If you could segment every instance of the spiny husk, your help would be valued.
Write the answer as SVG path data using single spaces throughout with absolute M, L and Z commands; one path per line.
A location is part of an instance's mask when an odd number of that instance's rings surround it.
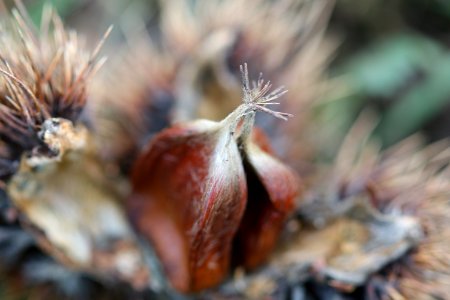
M 371 290 L 390 297 L 390 299 L 416 299 L 420 300 L 431 299 L 448 299 L 450 296 L 450 277 L 449 272 L 450 266 L 449 259 L 450 244 L 448 240 L 450 236 L 448 215 L 450 212 L 449 198 L 450 199 L 448 183 L 445 190 L 431 188 L 428 192 L 430 196 L 425 199 L 418 201 L 413 198 L 413 203 L 406 203 L 405 199 L 391 203 L 391 208 L 396 212 L 400 211 L 414 215 L 420 219 L 426 233 L 425 239 L 409 254 L 387 269 L 387 275 L 381 276 L 374 276 L 370 283 Z M 448 173 L 445 180 L 448 182 Z
M 264 0 L 250 1 L 239 0 L 227 1 L 183 1 L 173 0 L 163 2 L 162 34 L 167 43 L 181 58 L 186 59 L 185 69 L 180 76 L 183 80 L 181 87 L 190 85 L 179 92 L 180 101 L 185 101 L 180 118 L 205 117 L 215 119 L 223 117 L 229 113 L 235 105 L 228 103 L 226 108 L 221 102 L 239 98 L 231 96 L 241 91 L 239 81 L 236 77 L 239 65 L 245 62 L 255 66 L 267 76 L 285 84 L 289 90 L 301 83 L 304 87 L 313 88 L 310 83 L 316 83 L 317 75 L 322 70 L 321 65 L 327 58 L 328 47 L 323 47 L 323 33 L 333 1 L 297 1 L 289 0 L 273 2 Z M 296 111 L 301 111 L 301 94 L 294 93 L 292 101 Z M 198 99 L 186 99 L 194 96 L 198 96 Z
M 442 141 L 431 145 L 425 148 L 423 140 L 419 135 L 412 136 L 386 150 L 382 150 L 379 144 L 373 139 L 369 138 L 375 123 L 373 117 L 369 112 L 364 112 L 347 135 L 335 159 L 334 167 L 330 168 L 325 166 L 322 173 L 315 178 L 315 186 L 311 189 L 308 202 L 314 205 L 304 207 L 303 216 L 313 219 L 315 215 L 325 218 L 336 212 L 322 210 L 328 205 L 332 209 L 334 204 L 338 203 L 359 194 L 367 194 L 372 204 L 383 212 L 387 212 L 387 208 L 400 197 L 412 196 L 420 202 L 430 196 L 428 188 L 434 185 L 432 178 L 441 178 L 439 171 L 448 164 L 450 155 L 447 150 L 448 141 Z M 318 209 L 322 209 L 321 214 L 308 210 L 318 203 L 326 205 Z M 324 199 L 316 202 L 315 199 Z
M 299 49 L 324 29 L 329 11 L 332 6 L 332 1 L 301 1 L 285 0 L 274 2 L 264 0 L 248 1 L 241 0 L 225 1 L 216 0 L 210 1 L 205 0 L 193 1 L 170 0 L 162 2 L 163 9 L 162 26 L 162 32 L 168 45 L 175 50 L 181 56 L 192 56 L 208 38 L 219 32 L 233 32 L 242 36 L 236 36 L 229 42 L 237 42 L 237 38 L 244 39 L 240 49 L 244 53 L 228 53 L 232 55 L 236 55 L 243 60 L 248 60 L 256 59 L 260 61 L 261 70 L 271 77 L 271 73 L 287 67 L 287 62 L 292 62 L 298 53 Z M 239 63 L 230 67 L 238 69 Z
M 151 136 L 170 124 L 170 109 L 173 103 L 173 80 L 175 68 L 173 57 L 159 49 L 151 40 L 142 35 L 134 36 L 130 34 L 127 45 L 120 50 L 118 55 L 114 56 L 108 65 L 99 72 L 97 79 L 93 81 L 92 88 L 93 101 L 89 102 L 87 107 L 88 113 L 93 125 L 93 129 L 100 154 L 104 160 L 112 165 L 117 164 L 123 169 L 127 170 L 140 149 L 144 146 Z
M 2 196 L 5 189 L 9 192 L 2 197 L 2 215 L 0 244 L 5 245 L 2 249 L 2 271 L 15 279 L 17 291 L 30 284 L 33 288 L 27 296 L 48 299 L 51 291 L 62 297 L 95 297 L 95 290 L 102 290 L 100 282 L 117 281 L 122 271 L 109 269 L 108 259 L 115 259 L 116 255 L 135 253 L 141 258 L 135 241 L 119 206 L 111 193 L 111 186 L 105 186 L 105 172 L 97 163 L 98 159 L 92 151 L 85 157 L 82 149 L 90 149 L 92 142 L 88 141 L 89 132 L 78 121 L 87 98 L 86 90 L 88 81 L 103 62 L 96 59 L 103 40 L 91 54 L 83 49 L 83 43 L 74 32 L 65 30 L 59 18 L 48 6 L 44 11 L 39 32 L 33 27 L 22 4 L 17 1 L 18 10 L 13 10 L 12 16 L 7 15 L 2 20 L 0 36 L 0 114 L 1 162 Z M 88 265 L 71 260 L 70 254 L 80 246 L 80 235 L 91 242 L 97 264 Z M 117 242 L 111 248 L 111 235 L 103 235 L 102 222 L 109 222 L 125 230 L 126 242 L 116 231 L 112 240 Z M 74 190 L 85 195 L 89 205 L 73 198 Z M 91 279 L 106 270 L 106 278 Z M 61 179 L 60 184 L 52 185 L 54 177 Z M 34 187 L 40 186 L 35 193 L 27 194 Z M 143 262 L 138 262 L 139 268 L 147 268 Z M 145 274 L 141 287 L 148 282 Z M 94 182 L 83 185 L 88 178 Z M 101 222 L 102 212 L 108 214 Z M 44 255 L 42 249 L 52 257 Z M 102 256 L 95 253 L 105 251 Z M 108 224 L 106 232 L 112 228 Z M 72 232 L 64 230 L 72 227 Z M 16 184 L 22 180 L 19 188 Z M 67 212 L 66 218 L 61 216 Z M 86 177 L 86 170 L 90 171 Z
M 374 274 L 365 286 L 368 299 L 380 295 L 394 299 L 447 299 L 450 295 L 449 276 L 450 260 L 447 254 L 450 250 L 448 213 L 450 208 L 450 186 L 448 165 L 450 161 L 449 141 L 443 141 L 424 147 L 422 139 L 418 136 L 413 136 L 386 150 L 380 151 L 376 143 L 368 139 L 372 126 L 366 115 L 350 131 L 336 159 L 334 171 L 325 186 L 328 204 L 324 206 L 316 206 L 314 210 L 320 209 L 323 213 L 314 213 L 306 207 L 302 215 L 320 224 L 329 216 L 335 214 L 340 202 L 360 194 L 368 195 L 372 204 L 380 211 L 389 216 L 400 218 L 406 216 L 414 218 L 420 223 L 424 236 L 412 250 L 394 262 L 386 269 Z M 323 208 L 335 210 L 331 211 Z
M 394 215 L 411 215 L 419 220 L 425 233 L 424 239 L 407 255 L 402 258 L 387 269 L 382 276 L 374 276 L 368 285 L 372 290 L 388 296 L 392 299 L 446 299 L 450 297 L 450 256 L 449 228 L 450 224 L 448 216 L 450 212 L 450 190 L 449 171 L 450 154 L 448 141 L 443 141 L 437 144 L 429 146 L 423 149 L 411 142 L 395 149 L 391 154 L 392 164 L 391 173 L 400 172 L 406 174 L 403 179 L 408 182 L 408 186 L 398 180 L 394 183 L 397 187 L 401 186 L 403 192 L 390 199 L 384 199 L 380 206 L 386 213 Z
M 65 31 L 61 20 L 49 7 L 44 11 L 39 32 L 34 28 L 23 7 L 19 2 L 20 11 L 13 10 L 13 16 L 3 16 L 3 20 L 0 25 L 1 32 L 0 37 L 0 121 L 1 155 L 0 159 L 5 167 L 1 169 L 1 178 L 6 178 L 12 174 L 22 153 L 40 144 L 37 134 L 43 122 L 52 117 L 60 117 L 73 121 L 77 120 L 86 102 L 86 82 L 102 63 L 95 60 L 99 47 L 91 54 L 83 50 L 83 43 L 74 31 Z

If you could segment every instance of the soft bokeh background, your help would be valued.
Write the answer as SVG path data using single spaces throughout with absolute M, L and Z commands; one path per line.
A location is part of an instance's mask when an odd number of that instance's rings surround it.
M 450 135 L 450 0 L 336 0 L 336 5 L 329 24 L 328 38 L 336 44 L 336 50 L 327 70 L 329 81 L 317 108 L 317 113 L 323 124 L 331 129 L 327 136 L 331 144 L 338 145 L 361 112 L 368 109 L 376 113 L 378 120 L 374 135 L 386 147 L 395 143 L 416 132 L 422 132 L 427 140 L 432 142 Z M 147 30 L 154 40 L 158 40 L 159 5 L 157 0 L 23 0 L 34 22 L 39 25 L 42 10 L 45 3 L 51 3 L 56 9 L 69 27 L 78 30 L 93 46 L 112 23 L 115 27 L 104 48 L 104 54 L 111 57 L 115 55 L 116 44 L 124 43 L 128 32 Z M 339 147 L 323 151 L 331 159 Z M 14 1 L 6 0 L 7 6 L 12 6 Z M 3 298 L 0 288 L 0 300 Z
M 450 54 L 448 50 L 450 43 L 450 2 L 445 0 L 338 0 L 329 27 L 329 36 L 337 41 L 338 47 L 329 69 L 331 88 L 324 95 L 326 102 L 319 109 L 325 122 L 334 124 L 334 132 L 331 136 L 339 141 L 351 125 L 361 110 L 368 107 L 379 113 L 380 119 L 374 134 L 380 138 L 385 146 L 390 145 L 415 132 L 422 131 L 426 133 L 426 137 L 431 141 L 446 137 L 450 131 Z M 96 41 L 109 24 L 115 24 L 115 30 L 108 43 L 120 42 L 124 32 L 145 26 L 149 32 L 157 32 L 159 6 L 155 0 L 40 0 L 23 2 L 28 8 L 33 19 L 38 23 L 43 5 L 47 2 L 52 3 L 69 26 L 78 30 L 90 40 Z

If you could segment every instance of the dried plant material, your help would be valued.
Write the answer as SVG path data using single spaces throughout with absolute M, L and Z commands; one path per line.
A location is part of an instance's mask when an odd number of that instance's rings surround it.
M 311 195 L 311 202 L 307 200 L 301 215 L 319 226 L 340 212 L 346 201 L 359 195 L 367 195 L 374 206 L 389 217 L 397 219 L 406 218 L 414 218 L 421 226 L 424 236 L 410 253 L 405 254 L 388 268 L 388 276 L 376 274 L 366 283 L 367 291 L 372 294 L 374 290 L 387 297 L 397 298 L 429 299 L 429 295 L 446 298 L 449 294 L 449 287 L 446 283 L 448 265 L 442 257 L 448 247 L 445 237 L 446 233 L 449 192 L 448 167 L 450 156 L 447 140 L 423 148 L 421 138 L 414 136 L 380 153 L 379 147 L 368 139 L 372 126 L 366 115 L 361 118 L 349 133 L 336 160 L 335 169 L 322 179 L 327 185 L 318 184 L 315 195 Z M 321 196 L 323 201 L 317 201 Z M 391 237 L 392 233 L 386 236 Z
M 357 201 L 348 207 L 344 215 L 332 221 L 324 227 L 319 229 L 307 229 L 299 231 L 296 239 L 285 248 L 280 250 L 275 263 L 277 268 L 294 268 L 294 264 L 305 265 L 310 264 L 313 270 L 314 276 L 321 280 L 329 280 L 330 284 L 338 288 L 345 287 L 351 290 L 357 286 L 363 285 L 367 280 L 369 276 L 406 253 L 409 249 L 418 244 L 422 236 L 422 232 L 418 220 L 407 216 L 392 217 L 380 214 L 372 207 L 370 207 L 367 200 Z
M 445 299 L 450 296 L 450 287 L 449 282 L 450 276 L 448 272 L 450 266 L 448 254 L 450 249 L 447 240 L 449 235 L 448 228 L 449 199 L 448 194 L 438 199 L 433 199 L 432 203 L 423 205 L 423 210 L 420 214 L 421 219 L 427 232 L 426 238 L 409 257 L 410 261 L 401 262 L 399 268 L 392 272 L 391 280 L 398 283 L 398 293 L 402 295 L 405 299 L 411 298 L 422 299 L 440 298 Z M 387 294 L 391 294 L 389 290 Z
M 246 299 L 260 299 L 264 295 L 270 295 L 274 293 L 277 289 L 277 282 L 272 279 L 273 278 L 263 277 L 258 277 L 258 278 L 249 282 L 247 287 L 246 287 L 244 295 Z
M 408 169 L 409 179 L 414 173 L 418 178 L 414 185 L 410 188 L 391 200 L 381 202 L 381 206 L 384 211 L 393 215 L 403 214 L 413 216 L 419 220 L 425 233 L 425 237 L 416 248 L 386 270 L 386 275 L 376 275 L 368 283 L 368 290 L 375 291 L 395 299 L 443 299 L 450 297 L 449 273 L 450 263 L 448 255 L 450 249 L 448 238 L 450 198 L 449 171 L 450 153 L 447 140 L 422 148 L 412 141 L 408 143 L 394 147 L 390 152 L 390 165 L 391 173 Z M 405 182 L 396 181 L 395 183 L 398 187 Z
M 103 280 L 120 279 L 140 290 L 148 285 L 149 275 L 141 252 L 118 202 L 123 195 L 116 189 L 122 184 L 106 177 L 106 170 L 98 164 L 98 158 L 91 149 L 93 143 L 86 128 L 77 121 L 86 103 L 86 90 L 87 82 L 104 61 L 96 58 L 105 39 L 102 39 L 91 55 L 82 49 L 82 43 L 74 32 L 67 32 L 56 14 L 49 7 L 44 11 L 40 33 L 35 32 L 22 4 L 18 2 L 19 12 L 14 9 L 12 18 L 8 16 L 2 24 L 2 33 L 0 37 L 0 131 L 2 161 L 5 166 L 1 171 L 3 179 L 9 180 L 3 185 L 16 213 L 15 220 L 11 220 L 9 226 L 20 225 L 31 233 L 38 246 L 66 267 L 82 273 L 88 273 Z M 42 272 L 40 279 L 44 282 L 46 274 Z M 21 273 L 25 274 L 26 263 Z
M 56 262 L 49 257 L 38 253 L 35 248 L 31 247 L 27 249 L 28 258 L 27 263 L 22 265 L 20 276 L 17 274 L 9 274 L 6 276 L 2 276 L 2 297 L 9 300 L 28 299 L 33 299 L 42 300 L 51 298 L 64 299 L 101 299 L 118 300 L 126 298 L 126 285 L 117 282 L 94 281 L 85 274 L 78 271 L 69 269 Z
M 246 278 L 241 283 L 237 282 L 231 283 L 223 289 L 225 294 L 236 294 L 245 295 L 251 299 L 259 299 L 271 296 L 278 289 L 256 288 L 261 281 L 266 282 L 263 286 L 268 287 L 282 281 L 289 285 L 296 285 L 300 282 L 312 279 L 319 282 L 325 282 L 334 288 L 347 292 L 351 292 L 357 287 L 365 284 L 370 276 L 391 262 L 395 261 L 413 247 L 419 243 L 422 237 L 422 231 L 418 220 L 411 217 L 392 217 L 381 214 L 372 207 L 367 200 L 357 199 L 344 209 L 342 215 L 332 220 L 322 228 L 316 228 L 305 226 L 289 234 L 289 238 L 277 250 L 272 256 L 267 266 L 257 273 Z
M 7 166 L 2 171 L 2 177 L 6 178 L 13 173 L 21 154 L 25 151 L 29 151 L 40 143 L 37 134 L 45 120 L 52 118 L 63 118 L 73 121 L 77 119 L 86 102 L 86 82 L 95 72 L 103 62 L 96 60 L 102 41 L 92 54 L 82 50 L 82 43 L 75 32 L 66 32 L 59 17 L 48 7 L 43 14 L 40 32 L 36 32 L 21 5 L 21 12 L 13 11 L 14 17 L 7 17 L 0 24 L 2 32 L 0 36 L 0 138 L 4 141 L 1 159 Z
M 122 48 L 109 62 L 107 67 L 102 69 L 93 83 L 91 89 L 92 99 L 87 106 L 87 112 L 92 122 L 99 153 L 106 162 L 115 165 L 119 165 L 123 171 L 127 172 L 139 152 L 153 135 L 171 124 L 171 110 L 174 101 L 173 88 L 175 73 L 175 60 L 167 52 L 160 49 L 152 41 L 141 34 L 137 37 L 130 34 L 127 46 Z
M 173 286 L 183 292 L 196 291 L 218 285 L 227 275 L 229 270 L 233 240 L 240 226 L 246 204 L 253 203 L 249 208 L 257 221 L 262 224 L 264 216 L 274 214 L 275 223 L 273 228 L 268 224 L 265 231 L 246 229 L 239 234 L 257 241 L 256 245 L 245 245 L 248 251 L 261 251 L 261 256 L 254 261 L 249 261 L 250 253 L 243 255 L 244 261 L 253 267 L 263 261 L 272 248 L 279 233 L 279 228 L 285 217 L 294 207 L 293 203 L 297 190 L 297 179 L 293 172 L 252 143 L 250 137 L 256 111 L 263 111 L 283 119 L 289 115 L 267 109 L 283 92 L 282 88 L 270 93 L 270 83 L 264 84 L 261 78 L 251 89 L 249 82 L 247 67 L 242 69 L 244 85 L 244 102 L 237 109 L 221 122 L 201 120 L 179 124 L 163 131 L 156 136 L 135 164 L 133 172 L 133 194 L 128 201 L 130 213 L 140 232 L 151 240 Z M 258 199 L 246 199 L 255 194 L 246 194 L 253 184 L 266 189 L 268 206 L 258 206 Z M 246 181 L 246 176 L 240 152 L 240 146 L 246 156 L 257 177 L 251 178 L 253 182 Z M 285 186 L 272 185 L 272 181 L 282 177 L 287 180 Z M 268 175 L 266 167 L 276 166 Z M 272 230 L 266 242 L 263 235 Z M 287 191 L 277 189 L 288 186 Z
M 40 246 L 59 261 L 74 269 L 103 277 L 117 277 L 139 288 L 145 287 L 149 279 L 147 269 L 137 243 L 118 202 L 122 195 L 113 187 L 119 183 L 106 179 L 104 170 L 98 165 L 96 157 L 85 148 L 76 150 L 72 148 L 52 161 L 48 159 L 42 160 L 35 156 L 24 158 L 18 171 L 8 183 L 8 193 L 13 203 L 17 207 L 36 238 Z M 52 145 L 63 146 L 67 137 L 76 136 L 81 130 L 65 123 L 70 121 L 59 121 L 58 126 L 52 121 Z M 81 141 L 74 138 L 72 141 L 82 144 L 92 144 L 87 140 Z M 42 130 L 49 130 L 45 123 Z M 65 131 L 72 128 L 71 134 Z
M 425 231 L 425 237 L 417 247 L 409 254 L 404 257 L 387 269 L 387 275 L 375 275 L 367 284 L 369 290 L 376 291 L 393 299 L 447 299 L 450 295 L 450 289 L 449 280 L 450 276 L 448 271 L 450 267 L 448 254 L 450 248 L 447 241 L 449 235 L 448 230 L 449 196 L 447 186 L 446 190 L 442 190 L 437 194 L 423 202 L 412 204 L 417 206 L 417 210 L 411 211 L 403 205 L 410 206 L 412 203 L 392 203 L 392 208 L 396 210 L 404 210 L 405 213 L 412 214 L 421 221 Z
M 174 1 L 164 1 L 163 6 L 162 28 L 165 42 L 173 52 L 183 58 L 190 58 L 180 66 L 180 71 L 177 80 L 177 98 L 175 116 L 178 120 L 189 120 L 199 117 L 221 120 L 237 106 L 240 87 L 238 66 L 245 61 L 257 66 L 268 76 L 286 84 L 290 90 L 301 84 L 309 90 L 299 89 L 300 93 L 287 97 L 286 105 L 298 112 L 303 110 L 302 103 L 310 102 L 316 85 L 318 67 L 326 60 L 328 47 L 320 47 L 323 32 L 333 1 L 272 1 L 260 0 L 248 2 L 244 0 L 222 1 Z
M 234 276 L 227 284 L 200 294 L 206 299 L 358 299 L 362 298 L 417 299 L 450 299 L 449 196 L 450 154 L 447 140 L 425 148 L 417 135 L 385 151 L 369 137 L 374 121 L 365 113 L 350 131 L 332 165 L 321 167 L 315 159 L 336 140 L 324 138 L 322 127 L 331 127 L 317 122 L 313 107 L 322 83 L 322 70 L 332 47 L 324 37 L 324 29 L 334 0 L 227 0 L 161 1 L 160 25 L 155 32 L 155 41 L 128 36 L 129 48 L 99 80 L 91 83 L 94 91 L 86 113 L 95 134 L 79 123 L 79 115 L 86 105 L 87 87 L 103 60 L 97 58 L 103 39 L 91 55 L 82 50 L 82 42 L 75 33 L 65 31 L 59 18 L 49 9 L 45 10 L 40 29 L 35 31 L 20 0 L 12 17 L 3 15 L 6 9 L 0 0 L 0 216 L 0 270 L 12 275 L 11 286 L 20 291 L 24 283 L 38 284 L 40 298 L 49 299 L 55 283 L 61 296 L 102 299 L 133 297 L 151 284 L 159 274 L 149 274 L 148 265 L 158 264 L 151 248 L 137 241 L 119 202 L 126 197 L 128 212 L 140 233 L 152 243 L 171 284 L 182 292 L 194 292 L 217 286 L 234 270 Z M 278 82 L 283 82 L 290 91 L 280 109 L 297 115 L 294 122 L 273 122 L 292 116 L 272 109 L 284 92 L 283 87 L 270 92 L 272 85 L 260 79 L 250 83 L 247 67 L 242 68 L 244 98 L 240 104 L 239 64 L 246 60 Z M 275 152 L 301 174 L 308 173 L 304 197 L 298 198 L 300 182 L 297 174 L 274 156 Z M 119 176 L 127 173 L 138 155 L 133 168 L 133 193 L 129 198 L 127 182 Z M 89 293 L 89 285 L 93 290 L 108 287 L 110 293 Z M 173 119 L 191 121 L 172 126 Z M 255 122 L 264 126 L 265 131 L 253 128 Z M 222 121 L 191 120 L 201 117 Z M 299 213 L 288 221 L 296 207 Z
M 368 139 L 373 126 L 373 117 L 369 114 L 363 113 L 346 137 L 331 169 L 325 168 L 315 181 L 316 185 L 310 191 L 301 210 L 301 216 L 314 224 L 319 226 L 329 218 L 339 214 L 345 200 L 360 195 L 368 195 L 371 203 L 379 210 L 383 212 L 388 212 L 391 205 L 399 199 L 405 199 L 409 196 L 412 203 L 424 201 L 430 197 L 429 187 L 434 185 L 432 178 L 448 163 L 449 154 L 446 149 L 448 142 L 445 141 L 431 145 L 427 148 L 422 148 L 423 140 L 418 136 L 413 136 L 387 150 L 381 151 L 376 141 Z
M 99 164 L 97 154 L 93 153 L 90 132 L 78 122 L 79 115 L 86 103 L 86 87 L 90 79 L 102 62 L 95 60 L 102 42 L 91 55 L 80 50 L 81 43 L 74 32 L 65 32 L 60 21 L 49 9 L 44 14 L 40 33 L 36 33 L 19 2 L 20 13 L 14 13 L 19 30 L 14 28 L 1 37 L 9 47 L 1 50 L 2 60 L 0 70 L 4 80 L 0 96 L 2 108 L 0 112 L 1 155 L 5 158 L 4 178 L 10 178 L 7 187 L 13 202 L 17 207 L 21 223 L 37 240 L 40 247 L 65 266 L 105 279 L 121 279 L 132 284 L 138 290 L 148 282 L 148 274 L 139 250 L 116 202 L 123 196 L 116 193 L 110 180 L 104 175 L 138 151 L 148 137 L 159 129 L 147 124 L 142 112 L 149 106 L 168 123 L 170 107 L 161 112 L 157 106 L 160 100 L 165 103 L 176 101 L 199 87 L 208 99 L 200 108 L 200 115 L 213 113 L 217 118 L 225 116 L 237 105 L 240 86 L 234 77 L 243 58 L 251 59 L 262 33 L 251 29 L 244 9 L 238 21 L 227 24 L 224 29 L 201 37 L 197 49 L 177 45 L 168 47 L 166 61 L 160 49 L 145 49 L 145 54 L 129 56 L 134 62 L 119 69 L 126 76 L 112 78 L 114 89 L 103 88 L 102 100 L 93 102 L 94 125 L 97 130 L 96 143 L 101 154 L 110 164 L 105 168 Z M 218 173 L 222 169 L 223 157 L 234 157 L 238 167 L 231 169 L 229 179 L 239 181 L 241 205 L 224 216 L 213 215 L 219 207 L 209 206 L 210 210 L 194 220 L 201 228 L 215 233 L 229 226 L 223 236 L 229 246 L 220 248 L 221 235 L 205 235 L 199 230 L 194 237 L 194 254 L 190 256 L 190 269 L 199 267 L 189 288 L 200 289 L 217 283 L 227 274 L 232 246 L 236 243 L 235 235 L 245 208 L 254 210 L 251 217 L 244 216 L 244 222 L 250 226 L 252 220 L 264 225 L 258 228 L 247 227 L 239 231 L 239 237 L 257 242 L 244 245 L 247 252 L 256 251 L 258 256 L 253 257 L 247 253 L 238 260 L 249 269 L 262 263 L 273 249 L 285 220 L 294 208 L 299 179 L 289 168 L 273 157 L 273 153 L 261 136 L 252 131 L 255 111 L 263 111 L 283 120 L 291 115 L 269 109 L 283 93 L 282 89 L 269 93 L 271 85 L 259 79 L 251 88 L 246 69 L 244 75 L 244 104 L 225 120 L 210 127 L 225 127 L 213 143 L 214 164 L 206 170 Z M 278 80 L 283 76 L 277 71 L 293 62 L 294 53 L 301 48 L 301 38 L 308 40 L 315 32 L 300 34 L 300 29 L 289 30 L 293 20 L 301 21 L 291 13 L 288 21 L 275 30 L 266 31 L 265 49 L 276 49 L 261 55 L 255 62 L 264 71 Z M 268 1 L 259 1 L 259 24 L 268 19 L 275 20 L 295 7 L 311 17 L 306 26 L 321 27 L 312 20 L 326 5 L 297 5 L 289 0 L 278 5 Z M 209 274 L 216 257 L 208 257 L 210 249 L 226 253 L 217 276 Z M 211 84 L 203 82 L 211 64 L 215 66 L 216 81 Z M 143 56 L 155 52 L 153 59 L 161 63 L 143 63 Z M 204 63 L 197 59 L 192 66 L 188 58 L 193 54 L 205 57 Z M 130 69 L 142 72 L 139 76 L 128 79 L 126 75 Z M 239 0 L 229 6 L 228 13 L 236 7 L 249 5 Z M 162 48 L 170 45 L 173 37 L 161 38 Z M 190 87 L 189 74 L 193 69 L 195 88 Z M 230 190 L 230 186 L 224 185 L 222 178 L 216 176 L 218 185 Z M 264 189 L 264 203 L 254 201 Z M 242 193 L 248 186 L 251 190 L 251 199 Z M 281 36 L 288 38 L 278 45 L 274 43 L 275 37 L 281 41 Z M 235 195 L 224 194 L 224 198 L 234 201 Z M 238 169 L 244 175 L 236 179 L 234 175 Z M 207 8 L 211 3 L 198 3 L 199 7 Z M 203 131 L 195 124 L 191 131 Z M 192 231 L 182 233 L 191 239 Z M 235 29 L 241 22 L 245 30 Z M 209 220 L 223 220 L 211 225 Z M 237 55 L 243 47 L 245 55 Z M 115 224 L 107 229 L 106 223 Z M 208 101 L 217 97 L 218 102 Z M 219 63 L 213 63 L 219 57 Z

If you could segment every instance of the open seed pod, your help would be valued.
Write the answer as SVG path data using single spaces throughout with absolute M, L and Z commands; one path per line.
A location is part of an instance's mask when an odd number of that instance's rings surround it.
M 246 66 L 242 71 L 244 78 L 244 103 L 221 122 L 201 120 L 179 124 L 163 131 L 155 137 L 136 162 L 133 169 L 133 192 L 128 202 L 129 213 L 141 234 L 150 240 L 161 260 L 168 277 L 173 286 L 183 292 L 197 291 L 217 285 L 227 276 L 230 268 L 233 243 L 237 245 L 237 262 L 253 268 L 263 262 L 277 240 L 281 226 L 294 207 L 294 200 L 298 190 L 297 177 L 292 171 L 270 155 L 266 147 L 261 148 L 254 144 L 251 135 L 255 111 L 264 111 L 284 119 L 289 115 L 270 110 L 266 107 L 284 93 L 280 88 L 269 94 L 270 84 L 259 80 L 251 90 Z M 262 226 L 255 229 L 248 225 L 253 221 Z M 239 241 L 234 242 L 238 231 Z M 242 163 L 245 156 L 246 166 Z
M 140 250 L 118 202 L 122 195 L 120 179 L 108 178 L 95 153 L 89 132 L 78 120 L 87 98 L 86 83 L 100 66 L 103 60 L 96 59 L 102 43 L 91 54 L 83 50 L 82 42 L 75 33 L 65 31 L 60 20 L 49 7 L 43 13 L 41 29 L 38 34 L 19 1 L 20 12 L 13 10 L 14 17 L 7 17 L 2 26 L 0 41 L 0 127 L 2 167 L 1 171 L 7 198 L 5 202 L 11 206 L 9 217 L 10 225 L 18 230 L 24 229 L 33 236 L 33 244 L 64 266 L 59 266 L 60 270 L 68 269 L 65 274 L 74 274 L 65 278 L 79 278 L 85 274 L 100 281 L 122 281 L 140 290 L 148 285 L 149 276 Z M 42 266 L 42 274 L 32 277 L 32 283 L 45 283 L 63 280 L 64 276 L 51 278 Z M 26 276 L 27 264 L 46 260 L 25 260 L 22 269 Z M 54 260 L 43 264 L 49 266 L 48 271 L 56 270 Z M 62 289 L 76 294 L 76 289 Z M 17 234 L 18 239 L 23 235 Z

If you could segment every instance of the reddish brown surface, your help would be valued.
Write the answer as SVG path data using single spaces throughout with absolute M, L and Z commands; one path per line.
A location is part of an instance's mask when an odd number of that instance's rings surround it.
M 248 199 L 246 211 L 236 238 L 234 252 L 237 263 L 249 269 L 255 268 L 264 262 L 271 252 L 276 244 L 279 235 L 285 221 L 289 215 L 295 208 L 295 199 L 298 194 L 299 179 L 295 173 L 289 168 L 273 157 L 267 139 L 262 131 L 258 130 L 253 135 L 253 140 L 255 143 L 247 148 L 245 163 L 245 170 L 247 178 L 248 191 Z
M 133 193 L 128 202 L 130 216 L 142 234 L 150 239 L 173 286 L 181 291 L 195 291 L 213 286 L 221 282 L 228 272 L 232 240 L 239 226 L 246 203 L 247 193 L 244 174 L 236 144 L 232 142 L 226 145 L 220 142 L 220 136 L 217 130 L 200 133 L 198 127 L 179 126 L 165 130 L 154 138 L 150 146 L 140 157 L 134 166 L 132 182 L 133 186 Z
M 251 133 L 251 138 L 253 143 L 259 147 L 262 151 L 267 153 L 271 155 L 275 154 L 274 153 L 273 149 L 270 143 L 269 137 L 267 136 L 263 130 L 257 127 L 254 127 Z

